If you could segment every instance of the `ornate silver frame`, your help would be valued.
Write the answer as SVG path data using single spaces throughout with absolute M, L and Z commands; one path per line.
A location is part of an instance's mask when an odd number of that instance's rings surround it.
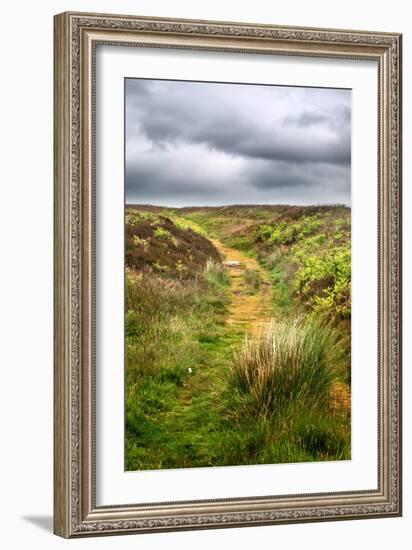
M 394 516 L 401 515 L 401 39 L 401 34 L 285 27 L 226 22 L 183 20 L 96 14 L 65 13 L 55 16 L 55 169 L 55 258 L 54 477 L 54 532 L 65 537 L 261 525 L 284 523 Z M 378 490 L 308 495 L 282 496 L 116 506 L 96 506 L 94 427 L 94 268 L 94 53 L 96 45 L 106 43 L 127 45 L 238 52 L 375 60 L 378 64 L 379 134 L 378 138 L 379 224 L 379 409 Z

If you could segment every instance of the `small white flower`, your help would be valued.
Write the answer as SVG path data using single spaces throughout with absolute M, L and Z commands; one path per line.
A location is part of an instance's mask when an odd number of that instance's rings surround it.
M 192 374 L 192 368 L 189 367 L 188 369 L 188 373 L 191 374 Z

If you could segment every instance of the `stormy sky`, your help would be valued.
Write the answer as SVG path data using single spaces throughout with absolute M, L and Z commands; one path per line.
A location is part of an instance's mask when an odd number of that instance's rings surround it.
M 160 80 L 126 79 L 126 155 L 125 170 L 126 202 L 170 206 L 242 204 L 350 204 L 351 129 L 351 94 L 350 90 Z

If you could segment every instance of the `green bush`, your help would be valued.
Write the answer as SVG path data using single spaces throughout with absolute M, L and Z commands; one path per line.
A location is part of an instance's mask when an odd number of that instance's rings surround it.
M 345 319 L 350 317 L 351 311 L 351 254 L 349 246 L 330 248 L 318 255 L 300 256 L 301 266 L 296 273 L 295 286 L 299 296 L 316 311 L 321 311 L 329 315 Z
M 268 244 L 276 246 L 285 245 L 290 245 L 313 233 L 323 226 L 323 221 L 316 215 L 312 216 L 303 216 L 297 220 L 286 219 L 276 222 L 271 225 L 263 224 L 265 225 L 260 226 L 259 233 L 261 239 Z
M 160 226 L 154 229 L 154 236 L 159 239 L 164 240 L 170 240 L 172 236 L 171 235 L 170 231 Z

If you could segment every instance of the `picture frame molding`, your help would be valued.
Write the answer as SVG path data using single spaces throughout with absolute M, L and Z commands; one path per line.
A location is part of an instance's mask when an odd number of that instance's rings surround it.
M 186 20 L 67 12 L 54 17 L 54 133 L 54 351 L 54 533 L 64 537 L 213 528 L 393 516 L 401 516 L 401 159 L 401 34 L 192 20 Z M 379 419 L 378 458 L 379 484 L 378 491 L 357 491 L 341 493 L 224 499 L 115 506 L 96 506 L 95 443 L 95 241 L 95 47 L 101 44 L 234 52 L 242 54 L 293 55 L 327 58 L 374 60 L 378 62 L 378 194 L 379 306 L 378 317 Z

